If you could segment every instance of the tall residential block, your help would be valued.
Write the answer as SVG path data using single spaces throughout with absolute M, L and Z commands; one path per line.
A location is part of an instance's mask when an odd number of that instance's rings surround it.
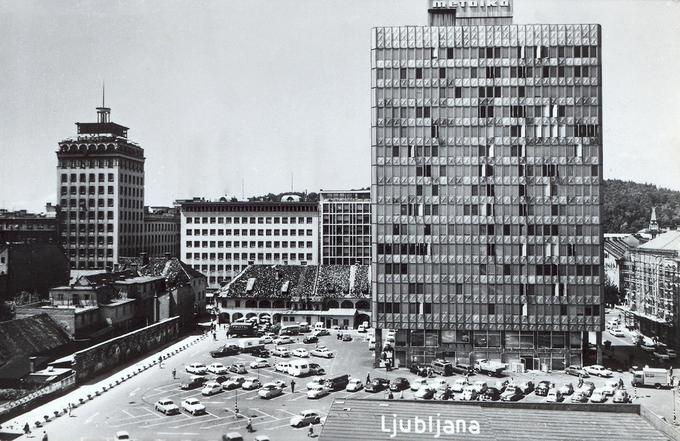
M 371 253 L 371 243 L 370 190 L 341 190 L 335 191 L 321 190 L 319 194 L 320 228 L 321 244 L 319 248 L 320 254 L 319 262 L 323 265 L 370 265 Z
M 441 357 L 468 362 L 481 358 L 524 364 L 526 368 L 564 369 L 565 365 L 584 362 L 588 333 L 594 331 L 599 349 L 604 318 L 602 304 L 603 267 L 601 217 L 602 142 L 601 29 L 598 24 L 513 24 L 511 1 L 429 1 L 429 26 L 378 27 L 372 30 L 371 70 L 372 102 L 372 284 L 374 321 L 379 329 L 397 329 L 393 349 L 381 355 L 401 364 Z

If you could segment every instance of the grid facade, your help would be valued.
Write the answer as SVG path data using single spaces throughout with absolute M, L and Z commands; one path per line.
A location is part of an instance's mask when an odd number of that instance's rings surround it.
M 186 263 L 207 276 L 209 288 L 217 288 L 229 282 L 250 265 L 259 264 L 272 265 L 276 264 L 289 265 L 316 265 L 318 261 L 318 235 L 319 225 L 318 204 L 303 202 L 186 202 L 181 204 L 181 256 Z
M 478 357 L 559 368 L 580 360 L 584 332 L 602 330 L 602 233 L 600 225 L 600 184 L 602 173 L 601 44 L 600 25 L 481 25 L 471 26 L 374 28 L 372 36 L 372 130 L 373 312 L 378 327 L 396 329 L 395 362 L 426 360 L 442 355 L 466 360 Z
M 320 261 L 323 265 L 369 265 L 371 257 L 371 211 L 370 190 L 361 190 L 357 191 L 320 191 L 320 198 L 321 238 Z
M 109 121 L 109 108 L 98 108 L 99 123 L 77 123 L 79 136 L 59 142 L 57 173 L 57 185 L 60 205 L 62 212 L 61 241 L 73 268 L 84 269 L 99 269 L 112 268 L 119 257 L 133 256 L 140 253 L 143 234 L 144 168 L 144 153 L 142 148 L 127 138 L 127 128 Z

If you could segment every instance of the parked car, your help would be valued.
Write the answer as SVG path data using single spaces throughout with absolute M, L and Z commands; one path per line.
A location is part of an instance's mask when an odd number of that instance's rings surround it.
M 398 377 L 396 378 L 391 380 L 389 387 L 391 391 L 398 392 L 407 389 L 410 387 L 409 381 L 406 378 L 402 377 Z
M 442 401 L 445 400 L 453 399 L 453 392 L 447 384 L 447 387 L 442 388 L 438 388 L 435 393 L 434 399 Z
M 274 338 L 272 336 L 264 335 L 262 336 L 261 336 L 259 341 L 260 341 L 261 344 L 269 344 L 273 343 Z
M 416 374 L 416 375 L 426 377 L 427 375 L 427 366 L 422 364 L 416 363 L 412 363 L 409 368 L 409 372 Z
M 208 381 L 208 378 L 199 376 L 191 376 L 188 382 L 182 383 L 180 385 L 180 389 L 185 390 L 189 390 L 198 388 Z
M 266 358 L 270 357 L 270 353 L 267 349 L 261 348 L 256 348 L 250 353 L 255 357 L 262 358 Z
M 577 391 L 571 396 L 570 401 L 573 403 L 584 403 L 588 401 L 588 396 L 586 396 L 583 392 Z
M 616 390 L 612 399 L 613 403 L 628 403 L 632 402 L 632 398 L 628 393 L 626 390 L 621 389 L 617 390 Z
M 480 381 L 475 381 L 472 385 L 478 395 L 483 393 L 488 387 L 486 382 L 482 380 L 478 380 Z
M 494 387 L 500 391 L 501 393 L 505 391 L 506 387 L 509 385 L 509 381 L 508 379 L 504 379 L 502 380 L 498 380 L 494 383 L 493 387 Z
M 254 360 L 250 363 L 250 367 L 254 369 L 256 369 L 270 367 L 270 364 L 268 360 L 263 358 L 262 358 Z
M 572 384 L 570 383 L 568 383 L 563 385 L 559 388 L 559 392 L 563 395 L 570 395 L 574 393 L 574 388 Z
M 420 378 L 413 380 L 410 384 L 410 388 L 412 391 L 416 391 L 420 389 L 423 385 L 427 385 L 428 383 L 428 379 L 426 378 Z
M 229 433 L 222 435 L 221 441 L 242 441 L 244 440 L 242 435 L 238 432 L 229 432 Z M 267 436 L 267 440 L 269 439 Z
M 206 407 L 202 404 L 201 404 L 199 400 L 195 398 L 186 398 L 181 404 L 182 409 L 192 415 L 197 415 L 202 414 L 206 412 Z
M 602 403 L 606 401 L 608 395 L 606 391 L 601 388 L 596 388 L 593 392 L 590 397 L 590 402 L 597 403 Z
M 461 399 L 466 401 L 477 400 L 478 394 L 478 393 L 474 385 L 466 385 L 464 389 L 462 394 Z
M 227 381 L 222 384 L 223 389 L 226 390 L 230 390 L 240 388 L 243 383 L 244 383 L 245 379 L 244 377 L 240 376 L 233 376 Z
M 537 385 L 535 389 L 535 394 L 538 396 L 547 396 L 550 389 L 550 383 L 551 382 L 543 380 L 545 381 L 540 381 Z
M 433 372 L 440 375 L 447 376 L 453 375 L 454 371 L 453 370 L 453 364 L 450 362 L 443 359 L 436 359 L 431 362 L 431 368 Z
M 247 372 L 245 365 L 241 363 L 236 363 L 231 365 L 228 369 L 229 372 L 237 374 L 246 374 Z
M 291 417 L 290 421 L 290 425 L 294 427 L 303 427 L 312 424 L 316 424 L 320 423 L 321 419 L 319 413 L 314 410 L 304 410 L 298 415 Z
M 527 395 L 534 391 L 534 383 L 531 381 L 524 381 L 517 384 L 518 389 L 519 388 L 523 395 Z
M 374 393 L 379 392 L 386 389 L 389 385 L 389 380 L 382 378 L 373 378 L 370 382 L 365 385 L 365 391 Z
M 280 361 L 275 364 L 275 371 L 284 373 L 288 373 L 290 366 L 290 362 L 284 361 Z
M 521 389 L 517 386 L 513 385 L 509 385 L 506 389 L 501 395 L 501 401 L 516 401 L 520 400 L 523 396 Z
M 557 388 L 553 388 L 548 391 L 548 393 L 546 397 L 546 402 L 562 402 L 564 399 L 564 397 L 560 390 L 556 389 Z
M 213 395 L 219 393 L 223 391 L 223 389 L 222 385 L 214 381 L 213 381 L 206 382 L 201 391 L 202 396 L 208 396 Z
M 360 390 L 364 388 L 362 381 L 359 379 L 353 378 L 352 377 L 346 387 L 346 390 L 350 392 L 355 392 Z
M 186 372 L 198 375 L 203 375 L 207 373 L 207 368 L 204 364 L 200 363 L 192 363 L 185 367 L 186 371 Z
M 363 325 L 359 325 L 357 329 L 357 332 L 360 333 L 366 333 L 367 331 L 366 327 Z
M 429 400 L 433 398 L 436 390 L 432 387 L 428 385 L 424 385 L 418 389 L 413 395 L 414 399 L 419 400 Z
M 589 377 L 589 375 L 587 371 L 583 368 L 579 366 L 575 365 L 570 365 L 565 369 L 565 373 L 571 375 L 573 375 L 579 377 L 585 378 Z
M 613 396 L 616 390 L 618 390 L 619 386 L 619 382 L 616 380 L 607 380 L 604 385 L 600 389 L 608 396 Z
M 672 358 L 671 357 L 666 348 L 661 347 L 657 347 L 653 352 L 653 356 L 660 360 L 669 360 Z
M 294 350 L 293 349 L 292 355 L 296 357 L 305 358 L 309 357 L 309 353 L 306 349 L 302 348 L 298 348 Z
M 225 345 L 216 350 L 210 352 L 211 357 L 216 358 L 234 355 L 239 355 L 239 347 L 235 345 Z
M 648 341 L 644 341 L 640 344 L 640 348 L 645 351 L 648 352 L 653 352 L 656 350 L 657 346 L 655 343 Z
M 315 363 L 309 363 L 309 368 L 311 376 L 312 375 L 325 375 L 325 369 L 320 366 L 319 364 Z
M 180 409 L 172 400 L 167 398 L 159 399 L 155 404 L 155 410 L 156 410 L 166 415 L 180 414 Z
M 258 396 L 264 399 L 269 399 L 277 396 L 282 394 L 282 388 L 274 383 L 267 383 L 262 386 L 258 392 Z
M 260 388 L 262 385 L 259 379 L 255 377 L 247 377 L 241 386 L 243 390 L 252 390 Z
M 608 332 L 613 336 L 620 337 L 624 337 L 625 335 L 625 334 L 621 328 L 616 327 L 615 328 L 611 328 Z
M 349 382 L 349 377 L 346 373 L 342 375 L 339 375 L 332 377 L 326 379 L 324 386 L 332 392 L 341 390 L 345 389 Z
M 472 365 L 462 363 L 458 363 L 453 366 L 453 372 L 458 374 L 465 375 L 465 374 L 472 375 L 474 374 L 474 369 Z
M 462 392 L 465 386 L 469 384 L 469 380 L 466 378 L 456 378 L 450 386 L 453 392 L 458 392 L 456 393 Z
M 590 396 L 595 389 L 595 384 L 589 381 L 588 382 L 584 382 L 582 386 L 578 388 L 576 392 L 574 393 L 579 392 L 583 394 L 587 397 L 591 397 Z
M 277 338 L 272 341 L 276 345 L 281 345 L 290 344 L 294 343 L 294 340 L 289 336 L 284 335 Z
M 312 380 L 307 383 L 306 386 L 308 390 L 320 384 L 321 385 L 325 384 L 325 377 L 319 376 L 312 378 Z
M 344 342 L 348 342 L 353 340 L 352 336 L 350 334 L 346 333 L 345 332 L 342 336 L 342 341 Z
M 215 377 L 210 381 L 214 381 L 220 384 L 220 385 L 225 382 L 229 380 L 229 377 L 226 375 L 219 375 Z
M 318 384 L 308 389 L 307 394 L 307 398 L 310 399 L 317 399 L 327 395 L 330 393 L 329 389 L 324 386 L 325 385 Z
M 319 340 L 317 336 L 313 335 L 309 336 L 307 336 L 303 339 L 303 343 L 307 344 L 318 343 Z
M 317 357 L 327 358 L 331 358 L 334 356 L 333 352 L 329 351 L 328 349 L 323 347 L 319 347 L 311 351 L 310 354 Z
M 495 387 L 488 387 L 482 395 L 481 398 L 484 401 L 498 401 L 500 398 L 502 392 L 499 389 Z
M 276 346 L 272 352 L 272 355 L 280 357 L 289 357 L 291 356 L 291 352 L 288 348 L 281 346 Z
M 328 329 L 323 328 L 315 330 L 312 334 L 312 336 L 320 337 L 322 336 L 326 336 L 330 335 L 330 332 L 328 330 Z
M 224 374 L 228 371 L 226 367 L 221 363 L 213 363 L 207 366 L 207 371 L 214 374 Z
M 608 369 L 601 365 L 590 365 L 592 366 L 587 366 L 584 368 L 590 375 L 604 377 L 610 377 L 612 376 L 612 372 Z

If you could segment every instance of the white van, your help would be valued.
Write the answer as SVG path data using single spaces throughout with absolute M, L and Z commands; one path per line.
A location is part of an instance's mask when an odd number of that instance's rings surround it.
M 302 360 L 292 360 L 289 365 L 288 369 L 288 373 L 293 376 L 300 377 L 306 375 L 310 373 L 310 369 L 309 362 Z
M 325 329 L 325 323 L 320 321 L 314 324 L 314 328 L 315 332 L 317 330 Z

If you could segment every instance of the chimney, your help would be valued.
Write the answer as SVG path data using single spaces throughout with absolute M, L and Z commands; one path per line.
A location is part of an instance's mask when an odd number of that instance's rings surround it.
M 30 373 L 34 373 L 36 370 L 36 363 L 37 357 L 30 357 L 29 360 L 29 367 Z
M 148 253 L 146 252 L 141 252 L 140 255 L 142 266 L 144 266 L 148 265 L 149 261 Z
M 171 258 L 171 253 L 169 252 L 165 252 L 164 255 L 166 261 L 170 260 Z

